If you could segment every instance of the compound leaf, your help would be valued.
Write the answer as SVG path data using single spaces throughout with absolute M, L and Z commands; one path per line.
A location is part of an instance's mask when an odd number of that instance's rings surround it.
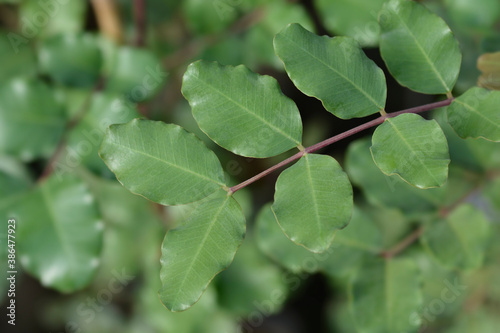
M 17 218 L 19 231 L 16 236 L 23 241 L 18 243 L 20 262 L 25 269 L 39 279 L 43 285 L 56 289 L 62 292 L 72 292 L 82 288 L 90 282 L 98 266 L 101 249 L 103 223 L 100 218 L 93 196 L 83 181 L 75 176 L 66 175 L 57 177 L 53 175 L 24 197 L 22 201 L 7 212 L 8 216 Z
M 274 45 L 276 53 L 284 63 L 287 72 L 294 84 L 306 95 L 318 98 L 329 112 L 343 119 L 368 116 L 385 108 L 386 97 L 386 85 L 384 73 L 373 61 L 366 57 L 358 43 L 350 37 L 335 37 L 319 36 L 308 31 L 298 24 L 291 24 L 274 37 Z
M 141 195 L 150 200 L 166 205 L 183 204 L 199 200 L 209 195 L 225 185 L 223 170 L 215 154 L 210 150 L 195 136 L 176 125 L 141 119 L 135 119 L 128 123 L 110 126 L 105 136 L 99 153 L 101 157 L 122 184 L 132 192 Z
M 301 144 L 302 124 L 299 112 L 294 102 L 283 95 L 276 80 L 272 77 L 259 75 L 252 72 L 242 65 L 236 67 L 224 66 L 214 62 L 197 61 L 189 66 L 183 78 L 182 92 L 191 105 L 194 117 L 202 130 L 219 145 L 239 155 L 251 157 L 268 157 L 277 155 Z
M 162 287 L 159 292 L 162 303 L 171 311 L 182 311 L 193 305 L 200 297 L 212 279 L 221 271 L 228 267 L 232 260 L 245 235 L 245 219 L 240 207 L 236 201 L 224 191 L 220 190 L 201 202 L 193 211 L 184 223 L 166 234 L 162 247 L 161 269 L 160 276 L 162 283 Z
M 490 234 L 490 224 L 483 213 L 470 204 L 463 204 L 453 210 L 447 217 L 430 223 L 426 228 L 421 240 L 426 247 L 437 259 L 442 265 L 448 268 L 471 269 L 476 269 L 480 267 L 483 261 Z
M 393 259 L 389 260 L 380 260 L 365 266 L 351 282 L 350 289 L 351 309 L 359 332 L 384 333 L 417 332 L 419 327 L 410 320 L 419 309 L 422 302 L 421 284 L 417 266 L 412 259 Z
M 298 162 L 281 173 L 276 184 L 275 201 L 272 207 L 278 222 L 285 233 L 291 240 L 313 252 L 324 252 L 331 244 L 337 230 L 346 226 L 350 220 L 353 207 L 353 197 L 352 188 L 347 176 L 334 158 L 324 155 L 306 154 Z
M 372 139 L 371 151 L 375 162 L 382 172 L 388 175 L 396 174 L 409 183 L 419 188 L 441 187 L 446 181 L 448 172 L 449 156 L 447 141 L 440 127 L 435 120 L 426 120 L 417 114 L 403 114 L 393 118 L 389 118 L 375 130 Z
M 459 73 L 461 61 L 461 54 L 458 43 L 453 34 L 443 19 L 431 12 L 422 5 L 414 1 L 402 0 L 389 0 L 379 13 L 379 22 L 381 29 L 380 52 L 390 72 L 400 84 L 418 92 L 430 94 L 446 93 L 451 92 Z
M 483 138 L 487 140 L 498 142 L 500 141 L 500 111 L 498 107 L 500 104 L 500 91 L 489 91 L 485 89 L 477 87 L 473 87 L 459 97 L 454 100 L 447 110 L 448 121 L 458 135 L 462 138 Z

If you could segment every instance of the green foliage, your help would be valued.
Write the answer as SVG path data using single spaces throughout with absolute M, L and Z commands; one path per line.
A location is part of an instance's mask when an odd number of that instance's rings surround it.
M 0 211 L 1 221 L 16 220 L 16 271 L 36 279 L 18 279 L 18 294 L 33 288 L 43 307 L 36 308 L 44 330 L 101 332 L 219 332 L 288 330 L 281 323 L 284 314 L 301 312 L 296 326 L 319 332 L 314 323 L 323 321 L 331 332 L 494 332 L 498 325 L 499 291 L 500 225 L 500 123 L 497 88 L 498 61 L 497 52 L 499 8 L 495 1 L 318 0 L 306 9 L 304 2 L 248 0 L 131 1 L 103 2 L 45 0 L 41 1 L 2 1 L 0 52 L 4 64 L 0 68 Z M 10 229 L 0 229 L 0 264 L 7 268 L 14 248 Z M 418 93 L 442 95 L 423 97 L 440 101 L 392 113 L 396 106 L 418 104 Z M 40 291 L 40 285 L 71 296 L 61 298 Z M 0 286 L 3 296 L 11 288 L 3 271 Z M 328 113 L 313 112 L 320 103 L 308 97 L 318 98 Z M 24 315 L 24 297 L 19 297 L 18 316 Z M 346 142 L 329 151 L 321 150 L 340 140 Z M 23 320 L 24 331 L 32 331 L 31 320 Z M 337 37 L 316 35 L 325 29 Z M 373 134 L 361 137 L 359 132 L 373 129 Z M 361 49 L 381 45 L 379 51 Z

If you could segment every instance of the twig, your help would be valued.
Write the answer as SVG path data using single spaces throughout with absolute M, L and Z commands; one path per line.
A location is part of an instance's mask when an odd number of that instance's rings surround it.
M 415 230 L 400 242 L 397 244 L 392 248 L 386 251 L 381 252 L 380 255 L 381 256 L 387 259 L 389 259 L 395 256 L 401 252 L 416 241 L 417 241 L 424 231 L 424 227 L 419 227 L 419 228 Z
M 230 188 L 230 192 L 233 193 L 241 189 L 278 169 L 292 162 L 301 158 L 306 153 L 311 153 L 323 148 L 336 142 L 382 123 L 388 118 L 392 118 L 405 113 L 420 113 L 449 105 L 454 99 L 447 99 L 442 101 L 408 109 L 392 113 L 390 113 L 353 128 L 347 131 L 320 142 L 312 146 L 308 147 L 292 156 L 245 181 Z
M 145 45 L 146 27 L 146 0 L 133 0 L 133 12 L 136 31 L 136 36 L 134 44 L 137 47 L 142 47 Z

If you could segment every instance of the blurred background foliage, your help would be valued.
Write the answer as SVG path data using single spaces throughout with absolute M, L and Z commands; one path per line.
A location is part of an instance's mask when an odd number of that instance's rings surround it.
M 217 277 L 194 308 L 182 313 L 169 313 L 158 300 L 160 245 L 166 231 L 181 222 L 189 207 L 161 207 L 127 191 L 116 180 L 97 154 L 106 127 L 113 123 L 123 123 L 139 116 L 179 124 L 200 137 L 217 153 L 228 175 L 235 184 L 287 157 L 290 153 L 264 160 L 239 157 L 219 148 L 199 130 L 180 91 L 182 75 L 189 63 L 200 58 L 230 65 L 244 64 L 255 72 L 276 76 L 285 94 L 296 100 L 304 120 L 304 141 L 307 146 L 359 124 L 359 120 L 340 121 L 322 110 L 321 103 L 300 93 L 290 82 L 272 48 L 273 36 L 289 23 L 296 22 L 319 34 L 350 36 L 358 40 L 369 57 L 385 70 L 388 81 L 388 112 L 435 101 L 436 97 L 418 94 L 400 86 L 388 75 L 377 48 L 379 29 L 376 18 L 384 0 L 181 0 L 0 0 L 0 215 L 4 221 L 13 214 L 18 217 L 18 271 L 17 292 L 17 331 L 26 332 L 356 332 L 354 314 L 370 317 L 378 316 L 376 303 L 350 304 L 351 293 L 377 288 L 379 280 L 361 281 L 352 288 L 352 276 L 371 276 L 370 263 L 382 252 L 390 250 L 412 233 L 421 239 L 405 250 L 398 265 L 404 268 L 409 259 L 418 267 L 421 308 L 414 322 L 415 332 L 422 323 L 421 332 L 496 332 L 500 326 L 500 248 L 497 240 L 500 235 L 500 150 L 498 144 L 480 140 L 462 140 L 446 124 L 440 109 L 430 115 L 438 120 L 446 132 L 452 159 L 448 183 L 440 189 L 417 190 L 397 178 L 384 176 L 375 166 L 368 151 L 369 141 L 362 133 L 323 151 L 340 160 L 355 185 L 356 210 L 350 226 L 336 239 L 328 257 L 315 256 L 292 244 L 270 223 L 267 202 L 272 201 L 276 173 L 237 193 L 248 221 L 248 234 L 231 267 Z M 500 88 L 500 2 L 496 0 L 427 0 L 421 2 L 447 21 L 460 43 L 464 61 L 455 93 L 456 97 L 476 83 L 494 90 Z M 52 220 L 82 220 L 82 228 L 66 229 L 68 242 L 80 242 L 80 237 L 93 237 L 70 270 L 75 278 L 61 281 L 51 269 L 50 252 L 62 245 L 59 237 L 43 230 Z M 457 251 L 452 240 L 442 242 L 451 232 L 440 227 L 442 220 L 465 217 L 486 221 L 490 229 L 478 233 L 474 225 L 465 223 L 462 234 L 471 234 L 469 253 L 464 253 L 464 262 L 456 262 Z M 467 286 L 451 302 L 441 300 L 450 283 Z M 7 267 L 6 228 L 1 229 L 0 267 Z M 23 235 L 40 228 L 37 241 L 23 244 Z M 0 296 L 6 301 L 7 281 L 3 276 L 0 280 Z M 47 207 L 61 208 L 51 217 Z M 13 329 L 1 320 L 2 331 Z

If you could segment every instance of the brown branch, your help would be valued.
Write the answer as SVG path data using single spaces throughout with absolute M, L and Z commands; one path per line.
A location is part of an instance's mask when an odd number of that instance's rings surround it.
M 145 43 L 146 35 L 146 0 L 133 0 L 133 12 L 136 31 L 136 37 L 134 43 L 135 47 L 144 47 Z
M 417 241 L 424 231 L 424 227 L 419 227 L 419 228 L 415 230 L 400 242 L 397 244 L 392 248 L 388 250 L 381 252 L 380 255 L 386 259 L 389 259 L 397 255 L 416 241 Z

